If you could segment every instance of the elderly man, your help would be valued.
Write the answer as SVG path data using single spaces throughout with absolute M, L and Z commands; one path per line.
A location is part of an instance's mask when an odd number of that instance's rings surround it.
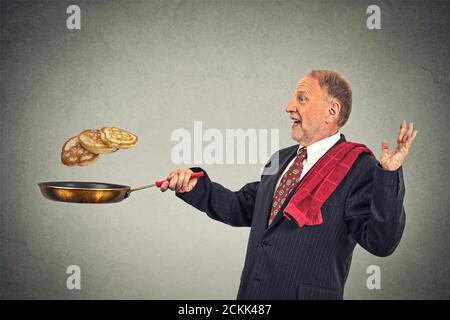
M 390 150 L 387 141 L 381 143 L 381 155 L 378 162 L 368 147 L 361 144 L 348 142 L 339 130 L 347 121 L 351 112 L 352 92 L 350 85 L 336 72 L 324 70 L 314 70 L 298 83 L 292 99 L 286 107 L 286 111 L 292 120 L 292 138 L 299 143 L 278 151 L 266 165 L 266 169 L 272 166 L 274 161 L 278 161 L 276 174 L 262 174 L 260 181 L 248 183 L 235 193 L 219 184 L 211 181 L 207 174 L 202 179 L 190 178 L 191 172 L 204 171 L 200 168 L 181 168 L 170 172 L 168 179 L 161 187 L 161 191 L 174 190 L 179 198 L 207 214 L 211 218 L 233 226 L 251 226 L 245 262 L 241 277 L 238 299 L 342 299 L 354 248 L 357 243 L 372 254 L 382 257 L 392 254 L 401 239 L 405 224 L 405 214 L 403 203 L 405 191 L 402 172 L 402 166 L 418 131 L 413 131 L 413 124 L 402 120 L 395 150 Z

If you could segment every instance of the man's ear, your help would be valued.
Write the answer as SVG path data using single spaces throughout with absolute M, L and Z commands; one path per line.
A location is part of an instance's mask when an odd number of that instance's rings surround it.
M 339 119 L 339 116 L 341 108 L 341 104 L 337 100 L 333 98 L 329 103 L 328 109 L 328 113 L 327 118 L 328 118 L 328 122 L 335 120 L 336 122 L 337 123 Z

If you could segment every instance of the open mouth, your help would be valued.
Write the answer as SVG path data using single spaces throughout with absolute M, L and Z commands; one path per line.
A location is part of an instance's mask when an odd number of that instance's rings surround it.
M 301 124 L 301 121 L 299 119 L 291 118 L 293 121 L 293 126 L 296 126 Z

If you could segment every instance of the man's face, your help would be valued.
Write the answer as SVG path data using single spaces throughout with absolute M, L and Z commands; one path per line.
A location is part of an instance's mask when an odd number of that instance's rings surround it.
M 326 94 L 324 90 L 320 88 L 319 82 L 315 77 L 307 76 L 299 81 L 295 89 L 294 96 L 287 106 L 285 111 L 289 113 L 290 118 L 294 120 L 292 127 L 292 131 L 291 135 L 293 139 L 300 143 L 304 146 L 308 146 L 314 142 L 323 138 L 326 130 L 325 123 L 327 112 Z

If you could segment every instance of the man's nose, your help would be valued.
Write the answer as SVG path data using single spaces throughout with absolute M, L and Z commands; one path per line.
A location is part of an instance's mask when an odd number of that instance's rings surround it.
M 297 110 L 295 103 L 294 104 L 291 100 L 287 105 L 285 111 L 288 113 L 292 112 L 296 112 Z

